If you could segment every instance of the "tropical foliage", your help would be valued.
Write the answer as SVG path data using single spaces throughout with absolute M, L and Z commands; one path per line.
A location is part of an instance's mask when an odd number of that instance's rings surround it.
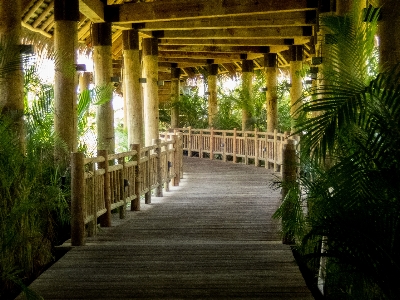
M 400 164 L 400 67 L 394 67 L 378 74 L 376 68 L 376 49 L 374 45 L 376 17 L 369 23 L 361 23 L 358 11 L 352 15 L 345 17 L 328 16 L 321 19 L 324 30 L 334 38 L 335 42 L 326 46 L 320 77 L 324 83 L 312 91 L 312 97 L 305 96 L 299 100 L 302 104 L 298 112 L 298 134 L 302 134 L 300 145 L 300 174 L 296 185 L 292 186 L 276 216 L 284 219 L 284 231 L 295 236 L 296 243 L 295 248 L 314 276 L 314 287 L 319 276 L 324 284 L 325 299 L 398 299 L 400 295 L 399 281 L 400 277 Z

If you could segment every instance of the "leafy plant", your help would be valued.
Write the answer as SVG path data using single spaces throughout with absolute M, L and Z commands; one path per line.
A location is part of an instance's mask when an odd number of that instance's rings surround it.
M 400 278 L 400 221 L 400 164 L 400 134 L 400 68 L 396 66 L 378 75 L 374 69 L 376 62 L 376 51 L 374 44 L 376 21 L 365 24 L 359 20 L 359 12 L 355 12 L 352 16 L 342 17 L 328 16 L 321 19 L 326 31 L 335 37 L 336 43 L 327 46 L 321 77 L 324 83 L 313 90 L 311 98 L 302 97 L 297 126 L 298 133 L 302 133 L 300 159 L 302 172 L 292 193 L 288 194 L 276 216 L 283 217 L 284 206 L 294 202 L 293 213 L 283 222 L 290 225 L 284 230 L 296 233 L 296 247 L 317 277 L 316 261 L 326 256 L 326 265 L 322 265 L 326 274 L 325 299 L 398 299 L 400 292 L 398 282 Z M 325 250 L 321 251 L 321 240 L 326 244 Z

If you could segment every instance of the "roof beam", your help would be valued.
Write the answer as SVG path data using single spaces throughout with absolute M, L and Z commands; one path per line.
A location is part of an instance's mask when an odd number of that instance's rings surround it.
M 237 60 L 241 60 L 241 54 L 243 53 L 231 53 L 209 52 L 198 52 L 176 51 L 159 51 L 158 56 L 164 58 L 179 58 L 202 59 L 214 59 Z M 257 53 L 258 54 L 254 53 L 248 55 L 248 59 L 253 59 L 264 56 L 262 55 L 264 54 Z
M 231 39 L 159 39 L 159 45 L 190 45 L 213 46 L 271 46 L 282 46 L 289 45 L 285 39 L 271 39 L 273 38 L 265 39 L 235 39 L 229 38 Z M 294 38 L 294 44 L 298 45 L 306 43 L 310 41 L 309 37 Z
M 187 0 L 181 1 L 171 0 L 167 2 L 164 1 L 132 3 L 127 3 L 120 5 L 117 20 L 112 20 L 116 22 L 133 23 L 140 23 L 154 21 L 163 21 L 201 18 L 210 17 L 219 17 L 263 14 L 263 13 L 286 12 L 313 10 L 317 6 L 311 7 L 309 0 L 287 0 L 283 1 L 279 0 L 269 1 L 239 0 L 233 0 L 229 1 L 221 0 L 216 0 L 212 1 L 206 0 L 199 0 L 195 1 Z
M 99 23 L 105 21 L 104 10 L 104 3 L 99 0 L 79 0 L 79 11 L 93 22 Z
M 315 18 L 309 18 L 310 12 L 300 11 L 286 13 L 254 15 L 250 17 L 248 16 L 212 18 L 172 21 L 156 22 L 149 22 L 141 24 L 140 31 L 174 30 L 210 29 L 231 28 L 254 28 L 271 27 L 294 26 L 302 26 L 315 25 Z
M 161 37 L 167 39 L 228 39 L 236 39 L 278 38 L 292 38 L 305 36 L 311 34 L 309 33 L 313 31 L 309 28 L 299 26 L 301 27 L 265 28 L 252 28 L 248 29 L 240 28 L 230 29 L 226 29 L 186 30 L 164 31 Z
M 218 46 L 186 45 L 159 45 L 159 51 L 176 51 L 199 52 L 215 52 L 238 53 L 268 53 L 269 51 L 268 47 L 256 46 Z

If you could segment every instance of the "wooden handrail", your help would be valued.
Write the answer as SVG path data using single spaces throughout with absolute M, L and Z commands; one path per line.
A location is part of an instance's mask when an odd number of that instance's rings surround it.
M 235 163 L 241 162 L 247 164 L 253 164 L 258 166 L 262 163 L 268 169 L 272 168 L 277 172 L 280 170 L 283 162 L 282 157 L 283 146 L 286 142 L 288 137 L 288 133 L 279 133 L 275 130 L 274 132 L 262 132 L 257 130 L 251 131 L 226 130 L 204 129 L 194 129 L 190 127 L 188 128 L 179 128 L 174 130 L 182 133 L 183 143 L 183 150 L 187 152 L 188 156 L 197 156 L 201 158 L 207 158 L 212 159 L 219 158 L 225 161 L 231 161 Z
M 157 190 L 156 196 L 162 196 L 163 187 L 167 188 L 169 181 L 173 180 L 173 185 L 179 185 L 179 181 L 182 175 L 182 133 L 164 135 L 163 140 L 159 139 L 151 146 L 140 148 L 140 145 L 132 145 L 132 151 L 115 154 L 108 154 L 106 150 L 99 150 L 97 157 L 84 158 L 83 153 L 72 153 L 71 160 L 71 192 L 72 198 L 71 221 L 71 245 L 76 246 L 85 245 L 85 237 L 96 234 L 98 220 L 103 227 L 111 226 L 111 211 L 118 208 L 120 212 L 120 218 L 124 218 L 127 203 L 131 203 L 131 210 L 140 210 L 140 197 L 144 195 L 146 203 L 151 203 L 151 194 L 153 189 Z

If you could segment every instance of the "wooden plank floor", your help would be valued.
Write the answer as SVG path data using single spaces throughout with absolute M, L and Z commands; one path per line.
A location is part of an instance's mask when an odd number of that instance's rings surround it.
M 153 197 L 151 205 L 142 204 L 142 211 L 131 213 L 122 222 L 117 219 L 112 228 L 103 228 L 97 237 L 88 239 L 87 246 L 72 249 L 34 282 L 30 287 L 45 299 L 281 299 L 313 299 L 294 261 L 290 248 L 280 243 L 278 222 L 270 218 L 280 202 L 279 191 L 271 189 L 271 183 L 277 176 L 262 168 L 196 158 L 184 158 L 184 176 L 179 187 L 171 187 L 171 192 L 164 192 L 164 198 Z

